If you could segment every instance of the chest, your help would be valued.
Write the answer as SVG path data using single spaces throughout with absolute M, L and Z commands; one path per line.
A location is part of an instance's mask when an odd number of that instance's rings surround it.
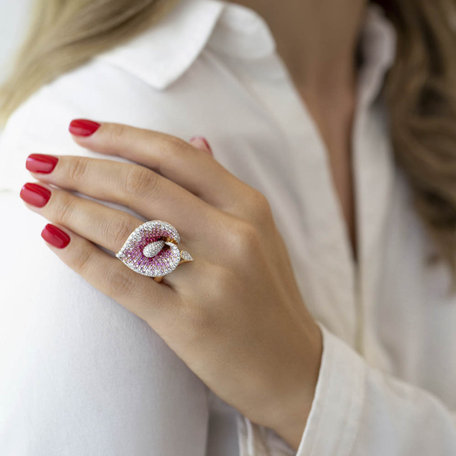
M 241 179 L 265 194 L 271 205 L 278 228 L 285 240 L 300 291 L 311 314 L 333 333 L 355 349 L 372 365 L 420 385 L 433 388 L 451 401 L 456 402 L 452 389 L 441 383 L 456 376 L 456 366 L 451 378 L 442 374 L 449 369 L 445 358 L 456 344 L 456 338 L 448 326 L 456 320 L 455 307 L 444 292 L 444 270 L 429 271 L 425 261 L 430 245 L 413 210 L 402 179 L 394 162 L 384 109 L 380 103 L 362 104 L 355 115 L 352 138 L 352 167 L 356 212 L 353 219 L 357 230 L 358 261 L 353 261 L 350 239 L 334 180 L 326 148 L 317 127 L 299 97 L 278 73 L 272 78 L 250 73 L 248 68 L 237 69 L 205 55 L 174 88 L 179 93 L 179 103 L 167 103 L 167 132 L 189 138 L 196 131 L 204 131 L 213 148 L 216 160 Z M 203 76 L 207 82 L 205 88 L 208 99 L 216 99 L 217 103 L 200 102 L 195 94 Z M 428 372 L 443 372 L 433 384 Z M 191 106 L 191 122 L 181 113 Z M 438 349 L 444 345 L 448 353 Z
M 355 190 L 352 150 L 354 146 L 353 128 L 356 106 L 356 96 L 354 88 L 341 88 L 337 89 L 338 96 L 329 97 L 325 94 L 315 95 L 315 90 L 311 89 L 299 91 L 302 100 L 314 122 L 316 128 L 324 146 L 327 157 L 327 163 L 331 177 L 332 189 L 343 218 L 353 260 L 356 261 L 358 248 L 357 239 Z

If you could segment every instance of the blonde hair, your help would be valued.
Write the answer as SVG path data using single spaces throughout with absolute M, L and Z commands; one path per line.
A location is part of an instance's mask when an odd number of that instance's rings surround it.
M 385 95 L 389 110 L 393 145 L 396 158 L 409 180 L 414 193 L 417 209 L 439 248 L 440 257 L 445 259 L 450 267 L 456 282 L 456 34 L 453 26 L 456 15 L 456 0 L 372 0 L 380 5 L 392 21 L 397 31 L 398 39 L 397 58 L 385 82 Z M 0 92 L 0 114 L 3 121 L 25 100 L 41 86 L 90 60 L 93 56 L 120 44 L 149 27 L 174 4 L 175 0 L 37 0 L 35 18 L 27 38 L 19 54 L 14 71 Z
M 128 40 L 151 26 L 174 6 L 177 0 L 35 0 L 33 6 L 34 12 L 28 35 L 17 55 L 13 71 L 0 90 L 0 123 L 4 124 L 13 111 L 32 94 L 43 85 L 50 82 L 62 74 L 80 66 L 96 55 Z

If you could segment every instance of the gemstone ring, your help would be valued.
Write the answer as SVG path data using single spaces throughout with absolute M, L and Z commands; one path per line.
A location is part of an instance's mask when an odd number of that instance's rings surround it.
M 152 220 L 144 223 L 134 230 L 129 236 L 122 247 L 116 255 L 127 267 L 140 274 L 154 278 L 155 281 L 161 282 L 164 276 L 175 270 L 180 264 L 193 261 L 193 259 L 189 252 L 179 249 L 180 240 L 180 236 L 176 228 L 170 224 L 166 222 L 158 220 Z

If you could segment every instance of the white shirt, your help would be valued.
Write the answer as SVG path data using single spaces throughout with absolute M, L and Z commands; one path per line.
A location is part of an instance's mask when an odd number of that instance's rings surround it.
M 324 144 L 275 49 L 274 40 L 262 17 L 244 7 L 211 0 L 186 0 L 156 27 L 42 88 L 13 115 L 5 130 L 0 153 L 1 237 L 2 241 L 0 329 L 0 453 L 7 455 L 60 455 L 279 456 L 295 454 L 274 432 L 251 422 L 211 393 L 145 323 L 91 287 L 59 261 L 38 237 L 45 221 L 23 208 L 16 193 L 29 178 L 23 163 L 30 152 L 97 156 L 74 145 L 67 132 L 68 121 L 76 117 L 122 122 L 166 132 L 187 139 L 195 135 L 206 135 L 217 158 L 225 167 L 267 196 L 286 242 L 304 301 L 323 331 L 323 356 L 315 397 L 297 454 L 301 456 L 407 456 L 456 454 L 456 298 L 446 292 L 451 279 L 445 264 L 429 265 L 427 259 L 436 251 L 414 209 L 406 180 L 394 163 L 385 109 L 380 94 L 384 76 L 394 57 L 395 39 L 393 28 L 376 7 L 369 7 L 362 38 L 364 62 L 360 77 L 353 141 L 359 262 L 352 260 L 349 239 L 332 180 Z

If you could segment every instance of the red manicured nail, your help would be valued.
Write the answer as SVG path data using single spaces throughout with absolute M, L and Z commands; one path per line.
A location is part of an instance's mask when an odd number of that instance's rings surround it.
M 210 145 L 207 140 L 203 137 L 201 137 L 201 139 L 204 143 L 209 151 L 212 153 L 212 149 Z
M 54 169 L 58 161 L 58 158 L 54 156 L 42 154 L 32 154 L 27 157 L 26 162 L 26 169 L 32 172 L 39 173 L 47 174 L 51 173 Z
M 199 140 L 203 142 L 208 150 L 212 153 L 211 154 L 213 153 L 212 149 L 210 145 L 206 139 L 207 138 L 205 138 L 201 136 L 195 136 L 190 139 L 190 143 L 191 142 L 195 140 Z
M 22 188 L 20 192 L 20 197 L 27 203 L 40 208 L 46 205 L 49 200 L 51 193 L 48 189 L 40 185 L 33 183 L 26 183 Z
M 51 224 L 47 224 L 44 228 L 41 233 L 42 238 L 47 242 L 53 246 L 61 249 L 65 247 L 69 244 L 70 240 L 69 235 L 56 226 Z
M 92 135 L 100 126 L 100 123 L 85 119 L 75 119 L 70 122 L 69 129 L 70 133 L 74 135 L 79 136 L 87 137 Z

